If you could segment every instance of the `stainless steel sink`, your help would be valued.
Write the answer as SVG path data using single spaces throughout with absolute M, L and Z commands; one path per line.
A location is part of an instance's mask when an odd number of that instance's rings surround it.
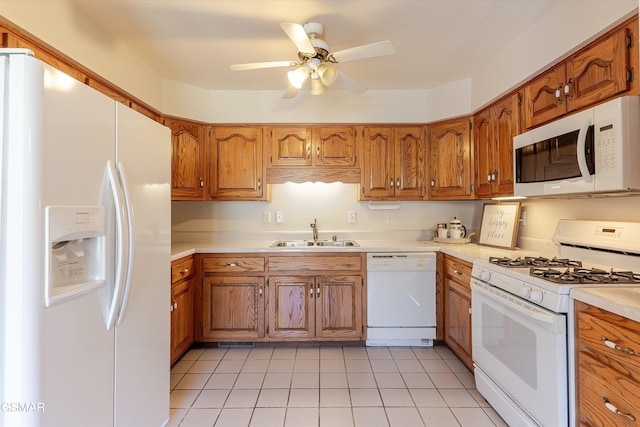
M 355 247 L 359 246 L 355 241 L 351 240 L 335 240 L 337 241 L 329 240 L 324 240 L 322 241 L 318 241 L 316 242 L 316 246 L 324 246 L 345 247 Z
M 286 241 L 277 241 L 270 245 L 270 247 L 299 247 L 314 246 L 314 242 L 313 241 L 303 240 L 288 240 Z
M 309 240 L 280 240 L 282 241 L 277 241 L 270 245 L 270 247 L 357 247 L 359 246 L 355 241 L 351 240 L 319 240 L 315 241 Z

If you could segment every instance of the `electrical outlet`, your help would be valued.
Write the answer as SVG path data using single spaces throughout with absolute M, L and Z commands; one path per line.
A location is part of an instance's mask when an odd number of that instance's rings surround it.
M 263 213 L 263 222 L 266 223 L 270 223 L 271 221 L 271 213 L 268 211 L 264 212 Z
M 276 211 L 276 223 L 284 223 L 284 215 L 282 211 Z
M 356 223 L 357 221 L 357 216 L 356 211 L 348 211 L 348 223 Z

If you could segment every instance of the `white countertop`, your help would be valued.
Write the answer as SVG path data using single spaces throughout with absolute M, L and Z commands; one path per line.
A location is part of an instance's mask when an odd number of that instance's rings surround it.
M 571 297 L 575 299 L 600 308 L 635 321 L 640 322 L 640 287 L 599 287 L 595 288 L 580 288 L 572 289 L 570 293 Z
M 363 240 L 357 239 L 358 247 L 315 247 L 311 248 L 305 247 L 269 247 L 275 240 L 257 240 L 182 242 L 176 242 L 172 243 L 171 261 L 196 253 L 270 253 L 268 254 L 309 252 L 316 253 L 349 252 L 420 252 L 424 251 L 433 252 L 439 251 L 470 262 L 477 258 L 482 258 L 486 259 L 490 256 L 506 256 L 515 257 L 529 255 L 542 255 L 533 251 L 517 249 L 509 250 L 478 245 L 473 243 L 465 244 L 456 244 L 438 243 L 434 241 L 408 240 Z

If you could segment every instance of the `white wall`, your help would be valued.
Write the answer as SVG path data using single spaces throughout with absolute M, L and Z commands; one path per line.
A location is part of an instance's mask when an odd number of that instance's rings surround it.
M 356 232 L 374 232 L 432 230 L 437 222 L 446 222 L 456 216 L 471 230 L 479 227 L 481 211 L 477 208 L 482 202 L 390 202 L 390 204 L 399 204 L 400 208 L 396 210 L 372 210 L 368 208 L 369 202 L 357 202 L 357 193 L 359 186 L 355 184 L 329 183 L 310 183 L 298 184 L 289 183 L 272 186 L 272 201 L 265 202 L 172 202 L 172 228 L 174 232 L 210 232 L 231 231 L 247 233 L 274 232 L 292 232 L 311 233 L 309 224 L 317 218 L 321 237 L 329 237 L 336 233 L 340 235 Z M 348 223 L 348 211 L 356 211 L 358 221 L 354 224 Z M 275 211 L 281 211 L 284 215 L 284 224 L 275 223 Z M 264 222 L 264 212 L 271 214 L 271 223 Z
M 100 30 L 100 26 L 89 19 L 67 0 L 0 0 L 0 17 L 3 17 L 32 35 L 57 49 L 74 60 L 146 103 L 158 109 L 162 108 L 162 78 L 152 68 L 119 42 Z

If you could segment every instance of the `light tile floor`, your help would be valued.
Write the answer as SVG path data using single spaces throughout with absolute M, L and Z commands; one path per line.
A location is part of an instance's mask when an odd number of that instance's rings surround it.
M 214 426 L 219 427 L 488 427 L 507 426 L 476 390 L 472 374 L 448 348 L 342 347 L 275 347 L 190 349 L 171 369 L 171 415 L 169 426 L 194 427 Z

